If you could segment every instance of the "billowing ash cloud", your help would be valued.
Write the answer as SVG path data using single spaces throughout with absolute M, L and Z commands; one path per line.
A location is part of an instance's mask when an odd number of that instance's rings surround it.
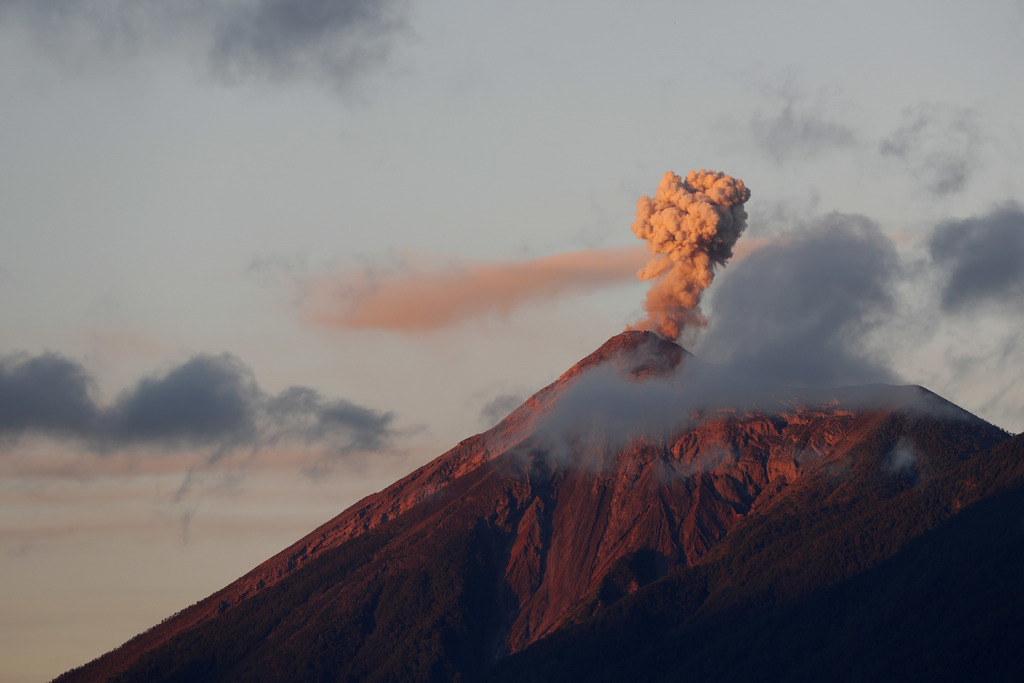
M 873 223 L 861 216 L 832 214 L 788 239 L 764 247 L 735 265 L 722 279 L 710 301 L 713 312 L 712 324 L 703 338 L 698 352 L 706 359 L 730 364 L 744 372 L 780 382 L 811 386 L 831 386 L 891 380 L 891 374 L 882 363 L 871 360 L 864 345 L 869 334 L 891 316 L 894 304 L 892 290 L 902 268 L 894 246 Z
M 80 364 L 55 354 L 32 356 L 22 354 L 0 359 L 0 437 L 10 443 L 27 434 L 79 440 L 99 453 L 135 446 L 211 448 L 215 458 L 236 447 L 260 448 L 290 439 L 321 446 L 334 455 L 385 450 L 395 435 L 392 413 L 382 413 L 342 400 L 325 400 L 316 390 L 294 386 L 276 395 L 267 395 L 259 387 L 250 369 L 232 354 L 198 355 L 162 374 L 146 377 L 121 393 L 111 405 L 102 405 L 93 397 L 93 380 Z
M 211 71 L 229 83 L 253 79 L 278 80 L 299 76 L 325 80 L 339 88 L 347 85 L 356 75 L 385 60 L 395 36 L 403 30 L 407 0 L 177 0 L 171 3 L 154 0 L 0 0 L 0 21 L 15 20 L 26 26 L 41 43 L 48 54 L 61 53 L 74 60 L 94 55 L 121 54 L 145 49 L 178 51 L 190 57 L 197 48 L 207 53 Z
M 923 103 L 903 113 L 904 122 L 880 143 L 879 150 L 882 155 L 902 160 L 929 192 L 936 196 L 950 195 L 964 190 L 977 164 L 979 136 L 973 110 L 928 103 Z
M 1016 204 L 1006 204 L 983 216 L 947 222 L 938 226 L 929 239 L 928 246 L 932 260 L 950 274 L 941 292 L 941 307 L 947 311 L 958 311 L 991 302 L 1011 305 L 1024 313 L 1024 209 Z
M 715 267 L 724 265 L 733 255 L 733 247 L 745 228 L 747 215 L 743 207 L 751 194 L 742 181 L 714 171 L 690 171 L 685 180 L 670 171 L 664 175 L 653 198 L 645 196 L 640 199 L 632 229 L 639 239 L 644 239 L 655 256 L 637 275 L 642 280 L 653 280 L 643 305 L 648 317 L 634 324 L 636 329 L 652 330 L 668 338 L 676 339 L 684 327 L 706 325 L 699 308 L 701 293 L 712 283 Z

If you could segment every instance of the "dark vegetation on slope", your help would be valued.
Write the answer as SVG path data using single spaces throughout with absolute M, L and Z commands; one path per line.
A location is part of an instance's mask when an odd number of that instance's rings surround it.
M 563 630 L 499 664 L 490 680 L 582 681 L 657 680 L 733 681 L 766 680 L 1022 680 L 1024 669 L 1020 648 L 1024 640 L 1024 565 L 1024 436 L 1019 436 L 956 466 L 949 474 L 898 492 L 881 484 L 821 508 L 819 516 L 801 517 L 779 510 L 746 524 L 696 567 L 678 571 L 626 597 L 584 623 Z M 944 522 L 946 505 L 966 507 Z
M 494 604 L 496 577 L 491 540 L 483 530 L 472 530 L 453 536 L 446 547 L 434 548 L 414 572 L 399 572 L 382 578 L 362 601 L 332 600 L 347 575 L 366 563 L 382 540 L 376 532 L 356 539 L 320 557 L 305 569 L 195 630 L 179 635 L 168 645 L 144 656 L 114 681 L 353 681 L 458 680 L 461 676 L 475 677 L 483 663 L 478 653 L 494 650 L 497 625 L 490 622 L 499 611 Z

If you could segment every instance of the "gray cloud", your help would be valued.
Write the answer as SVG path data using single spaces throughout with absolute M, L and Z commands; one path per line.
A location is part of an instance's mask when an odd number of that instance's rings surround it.
M 94 383 L 82 365 L 55 354 L 32 356 L 22 354 L 0 359 L 0 436 L 10 443 L 28 434 L 78 440 L 99 453 L 140 445 L 174 448 L 211 448 L 215 458 L 239 446 L 256 449 L 289 440 L 318 445 L 337 456 L 386 450 L 397 433 L 392 429 L 393 413 L 381 413 L 345 400 L 327 400 L 311 388 L 292 387 L 276 395 L 267 395 L 259 387 L 250 369 L 233 355 L 197 355 L 163 374 L 145 378 L 120 394 L 111 405 L 101 406 L 90 392 Z
M 253 440 L 257 431 L 256 420 L 261 393 L 250 370 L 236 358 L 228 354 L 217 356 L 198 355 L 163 376 L 143 379 L 136 386 L 122 394 L 106 416 L 110 426 L 103 437 L 116 443 L 161 442 L 173 445 L 196 445 L 214 443 L 239 443 Z
M 0 435 L 7 439 L 16 438 L 24 432 L 43 432 L 61 435 L 85 434 L 96 429 L 100 414 L 92 398 L 93 381 L 81 366 L 56 354 L 48 353 L 33 357 L 26 354 L 19 354 L 0 359 Z
M 756 378 L 746 376 L 732 369 L 708 365 L 692 357 L 685 360 L 682 368 L 668 376 L 648 378 L 640 381 L 616 367 L 604 365 L 591 370 L 578 377 L 558 401 L 537 432 L 537 440 L 556 457 L 569 457 L 588 450 L 582 440 L 602 445 L 612 452 L 629 442 L 645 438 L 659 441 L 675 431 L 681 431 L 692 425 L 698 411 L 713 411 L 726 405 L 739 411 L 779 405 L 772 401 L 772 387 Z
M 871 359 L 864 346 L 867 335 L 892 315 L 894 304 L 891 290 L 902 268 L 893 244 L 865 216 L 830 214 L 790 238 L 762 248 L 724 271 L 710 300 L 710 327 L 701 342 L 699 352 L 706 358 L 734 366 L 743 372 L 783 383 L 813 386 L 830 386 L 892 380 L 892 374 L 881 364 Z
M 513 394 L 502 394 L 490 400 L 481 408 L 480 415 L 480 420 L 490 426 L 496 423 L 508 415 L 522 404 L 525 399 L 521 396 Z
M 534 455 L 540 452 L 558 462 L 579 464 L 600 470 L 609 463 L 605 460 L 627 445 L 646 440 L 657 443 L 677 437 L 706 420 L 755 413 L 767 415 L 787 413 L 798 407 L 821 406 L 842 410 L 887 409 L 954 419 L 970 419 L 970 414 L 921 387 L 875 384 L 841 387 L 793 387 L 781 378 L 735 366 L 713 365 L 690 356 L 672 374 L 639 379 L 619 368 L 602 364 L 576 378 L 545 417 L 530 441 L 522 443 L 524 453 Z M 719 451 L 676 471 L 675 475 L 690 476 L 725 463 L 734 455 Z
M 406 3 L 384 0 L 261 0 L 252 4 L 229 6 L 217 17 L 210 54 L 216 70 L 230 81 L 257 76 L 284 79 L 310 69 L 342 86 L 366 68 L 384 61 L 388 53 L 394 34 L 403 27 L 402 12 Z
M 1024 208 L 1012 203 L 998 207 L 987 215 L 943 223 L 930 236 L 928 246 L 933 262 L 949 273 L 941 292 L 941 305 L 944 311 L 960 311 L 970 307 L 990 303 L 1009 305 L 1020 311 L 1024 311 Z
M 316 391 L 307 387 L 292 386 L 266 402 L 266 413 L 280 434 L 298 437 L 308 442 L 330 440 L 341 443 L 339 453 L 343 455 L 353 451 L 378 451 L 387 447 L 394 433 L 391 428 L 393 413 L 381 413 L 345 400 L 326 400 Z
M 790 160 L 814 158 L 831 149 L 850 146 L 856 142 L 856 134 L 853 129 L 841 123 L 829 120 L 810 105 L 801 102 L 790 86 L 785 86 L 780 93 L 785 102 L 779 111 L 769 116 L 757 112 L 750 120 L 750 130 L 756 143 L 763 152 L 778 165 Z
M 794 197 L 778 200 L 759 200 L 748 208 L 748 224 L 756 227 L 759 236 L 787 234 L 792 231 L 793 226 L 801 224 L 807 216 L 819 214 L 820 197 L 813 188 L 807 188 L 807 194 L 802 197 Z M 742 240 L 739 245 L 743 245 Z
M 280 81 L 298 77 L 325 81 L 338 88 L 347 87 L 355 77 L 385 61 L 394 41 L 404 28 L 408 0 L 254 0 L 245 3 L 228 0 L 183 0 L 175 2 L 108 0 L 0 0 L 0 21 L 16 22 L 29 29 L 48 54 L 62 53 L 72 59 L 88 56 L 115 56 L 147 50 L 177 52 L 189 57 L 197 51 L 206 53 L 210 71 L 229 84 L 253 80 Z
M 885 466 L 888 471 L 893 474 L 912 481 L 917 478 L 917 466 L 916 462 L 917 458 L 912 443 L 905 438 L 901 438 L 894 449 L 887 457 L 885 462 Z
M 903 112 L 903 124 L 878 144 L 881 155 L 902 160 L 929 192 L 936 196 L 954 194 L 965 189 L 978 162 L 979 137 L 975 112 L 970 109 L 928 103 L 924 103 Z

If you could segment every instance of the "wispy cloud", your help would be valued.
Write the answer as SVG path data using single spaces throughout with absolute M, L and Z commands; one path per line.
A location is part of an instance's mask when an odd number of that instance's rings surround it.
M 525 398 L 517 394 L 511 394 L 507 393 L 495 397 L 484 404 L 480 411 L 480 420 L 488 426 L 493 425 L 508 415 L 522 404 Z
M 976 113 L 972 109 L 932 103 L 923 103 L 904 111 L 901 125 L 878 144 L 881 155 L 902 161 L 925 188 L 934 196 L 943 196 L 957 193 L 965 189 L 979 162 L 978 148 L 980 141 Z
M 304 74 L 321 76 L 340 86 L 347 83 L 360 72 L 383 61 L 387 56 L 395 35 L 405 26 L 404 12 L 407 3 L 397 0 L 261 0 L 253 3 L 224 5 L 213 21 L 214 30 L 210 52 L 215 70 L 229 81 L 243 80 L 251 77 L 285 79 Z
M 61 55 L 71 63 L 86 58 L 107 58 L 145 51 L 173 51 L 189 57 L 196 52 L 206 52 L 209 71 L 227 84 L 252 80 L 275 81 L 303 78 L 325 81 L 342 90 L 362 73 L 385 61 L 397 36 L 406 31 L 407 0 L 254 0 L 250 2 L 183 0 L 174 2 L 106 0 L 0 0 L 0 22 L 20 24 L 31 32 L 47 55 Z
M 619 365 L 605 364 L 589 369 L 574 379 L 541 420 L 534 434 L 520 445 L 524 454 L 541 453 L 558 461 L 576 463 L 601 469 L 611 461 L 605 459 L 630 444 L 676 439 L 694 427 L 715 420 L 756 413 L 767 415 L 787 414 L 800 407 L 810 406 L 833 410 L 891 409 L 916 414 L 941 416 L 951 419 L 968 419 L 970 414 L 921 387 L 874 384 L 859 386 L 811 388 L 794 386 L 789 377 L 740 366 L 713 365 L 689 355 L 669 374 L 639 379 L 631 375 L 630 368 L 645 364 L 645 351 L 641 346 L 633 356 L 620 358 Z M 712 468 L 735 456 L 721 451 L 675 472 L 686 477 Z
M 814 158 L 836 148 L 848 147 L 856 143 L 857 135 L 853 128 L 827 115 L 823 105 L 812 103 L 802 96 L 792 83 L 786 82 L 773 95 L 781 101 L 781 107 L 768 113 L 757 111 L 750 117 L 749 128 L 756 145 L 766 156 L 779 165 L 790 161 Z

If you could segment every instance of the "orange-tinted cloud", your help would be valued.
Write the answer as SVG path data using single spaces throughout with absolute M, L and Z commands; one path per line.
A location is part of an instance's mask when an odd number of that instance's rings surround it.
M 617 247 L 585 250 L 522 261 L 503 261 L 451 265 L 445 268 L 419 269 L 415 267 L 384 275 L 369 272 L 321 278 L 311 283 L 307 313 L 314 323 L 348 329 L 371 329 L 407 332 L 426 332 L 489 314 L 507 315 L 527 303 L 634 281 L 638 270 L 649 256 L 644 247 Z
M 653 198 L 645 196 L 638 200 L 636 218 L 632 228 L 637 237 L 645 240 L 654 257 L 637 275 L 642 280 L 652 282 L 643 306 L 648 316 L 635 324 L 635 329 L 649 329 L 675 340 L 685 326 L 703 327 L 706 323 L 699 306 L 702 293 L 712 283 L 715 267 L 724 266 L 733 256 L 733 248 L 746 226 L 747 214 L 743 207 L 751 194 L 742 181 L 718 172 L 703 170 L 689 172 L 685 180 L 671 171 L 664 175 Z

